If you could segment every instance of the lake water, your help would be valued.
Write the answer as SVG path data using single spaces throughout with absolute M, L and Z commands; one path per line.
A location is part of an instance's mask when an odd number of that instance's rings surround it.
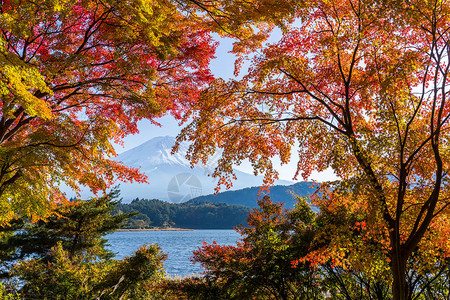
M 224 245 L 235 245 L 241 236 L 233 230 L 196 230 L 194 231 L 124 231 L 116 232 L 106 236 L 109 246 L 107 248 L 116 254 L 115 259 L 121 259 L 132 254 L 142 245 L 148 243 L 152 244 L 157 243 L 168 257 L 164 263 L 165 271 L 171 276 L 179 275 L 184 276 L 192 274 L 197 274 L 202 272 L 200 264 L 194 264 L 189 260 L 193 256 L 192 252 L 202 245 L 202 241 L 209 243 L 215 241 L 219 244 Z

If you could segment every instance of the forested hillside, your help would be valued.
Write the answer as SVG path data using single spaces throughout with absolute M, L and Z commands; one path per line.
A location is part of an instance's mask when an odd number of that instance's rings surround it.
M 129 204 L 118 204 L 112 214 L 136 212 L 137 214 L 129 219 L 124 228 L 130 229 L 164 228 L 171 227 L 197 229 L 231 229 L 235 226 L 242 224 L 246 224 L 246 219 L 250 209 L 240 205 L 232 205 L 224 203 L 188 203 L 174 204 L 154 199 L 150 200 L 146 199 L 136 199 Z
M 255 187 L 247 188 L 235 191 L 228 191 L 220 193 L 216 195 L 211 195 L 201 196 L 188 201 L 188 203 L 225 203 L 233 205 L 242 205 L 251 208 L 258 208 L 257 200 L 263 197 L 264 195 L 269 194 L 274 202 L 284 202 L 286 208 L 292 208 L 296 202 L 295 197 L 302 197 L 310 195 L 315 192 L 314 184 L 311 182 L 300 182 L 289 186 L 277 185 L 270 188 L 270 194 L 265 191 L 260 191 L 260 187 Z
M 128 204 L 118 204 L 112 214 L 136 212 L 136 215 L 130 218 L 124 228 L 131 229 L 165 228 L 170 227 L 197 229 L 230 229 L 237 225 L 246 223 L 246 219 L 250 209 L 258 207 L 257 200 L 268 193 L 265 191 L 261 192 L 259 187 L 254 187 L 233 191 L 228 191 L 213 195 L 201 196 L 184 203 L 176 204 L 154 199 L 150 200 L 137 198 Z M 285 186 L 279 185 L 271 187 L 269 195 L 276 202 L 284 202 L 286 208 L 292 208 L 295 203 L 295 196 L 303 197 L 312 194 L 315 190 L 312 182 L 300 182 L 289 186 Z

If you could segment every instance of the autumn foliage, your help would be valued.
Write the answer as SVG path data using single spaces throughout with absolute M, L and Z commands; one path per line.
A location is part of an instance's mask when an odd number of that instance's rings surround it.
M 271 183 L 278 176 L 271 159 L 276 156 L 284 163 L 289 161 L 294 151 L 297 155 L 297 175 L 308 178 L 312 171 L 322 171 L 330 167 L 342 180 L 338 194 L 330 193 L 330 205 L 336 205 L 344 198 L 348 203 L 348 208 L 362 209 L 364 213 L 353 226 L 367 226 L 369 236 L 375 231 L 375 238 L 382 244 L 383 262 L 389 270 L 392 281 L 393 299 L 407 299 L 411 294 L 406 282 L 408 263 L 418 248 L 438 248 L 442 250 L 425 250 L 431 255 L 447 257 L 449 205 L 449 135 L 450 107 L 448 103 L 450 8 L 448 1 L 409 1 L 334 0 L 330 1 L 303 1 L 295 5 L 289 1 L 278 2 L 282 7 L 291 7 L 291 14 L 268 16 L 263 19 L 243 8 L 240 16 L 272 25 L 281 23 L 281 38 L 278 42 L 262 44 L 256 48 L 248 41 L 241 55 L 252 53 L 250 67 L 241 80 L 215 80 L 203 94 L 191 112 L 193 120 L 184 130 L 179 139 L 192 141 L 190 159 L 194 162 L 204 161 L 219 148 L 222 155 L 215 174 L 222 179 L 221 183 L 229 183 L 233 175 L 232 165 L 248 159 L 256 172 L 265 174 L 266 182 Z M 263 6 L 268 1 L 253 1 L 255 7 Z M 359 255 L 360 264 L 364 264 L 364 256 Z
M 53 203 L 63 201 L 65 197 L 58 188 L 63 183 L 76 190 L 83 184 L 95 192 L 104 190 L 116 180 L 145 181 L 146 177 L 135 170 L 107 158 L 116 155 L 111 142 L 119 143 L 124 136 L 137 132 L 137 122 L 142 119 L 153 119 L 169 111 L 179 119 L 184 110 L 195 102 L 201 89 L 212 80 L 208 65 L 216 47 L 207 30 L 200 27 L 178 9 L 182 7 L 168 1 L 37 1 L 2 1 L 0 20 L 0 95 L 1 99 L 0 138 L 0 224 L 7 222 L 18 212 L 38 218 L 47 215 Z
M 258 201 L 260 208 L 252 211 L 249 215 L 246 227 L 242 226 L 236 229 L 242 236 L 242 240 L 238 242 L 236 246 L 225 246 L 214 243 L 206 244 L 194 252 L 193 261 L 199 263 L 204 267 L 206 280 L 217 284 L 221 289 L 225 299 L 313 299 L 319 296 L 319 285 L 314 289 L 313 284 L 317 279 L 317 273 L 305 264 L 293 268 L 292 261 L 307 254 L 309 245 L 313 237 L 315 216 L 304 199 L 299 199 L 298 206 L 290 211 L 284 210 L 281 203 L 273 203 L 270 197 L 266 196 Z

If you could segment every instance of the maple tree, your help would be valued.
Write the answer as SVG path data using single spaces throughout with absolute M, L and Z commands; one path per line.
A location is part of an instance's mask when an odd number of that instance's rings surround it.
M 367 196 L 371 196 L 365 190 L 365 186 L 358 186 L 358 179 L 352 189 L 348 189 L 349 181 L 345 181 L 329 184 L 322 183 L 319 192 L 311 199 L 320 212 L 316 219 L 316 227 L 315 236 L 309 247 L 309 253 L 292 264 L 309 262 L 312 267 L 324 269 L 327 274 L 327 278 L 339 277 L 338 289 L 341 294 L 346 295 L 346 299 L 361 298 L 356 294 L 361 293 L 380 299 L 391 299 L 393 294 L 389 286 L 392 282 L 390 275 L 390 260 L 389 256 L 390 246 L 389 235 L 383 223 L 383 219 L 370 206 Z M 407 275 L 406 283 L 410 299 L 439 299 L 449 292 L 449 288 L 442 288 L 449 281 L 446 272 L 448 265 L 448 230 L 444 215 L 435 218 L 420 244 L 406 262 Z M 331 289 L 335 289 L 336 285 L 331 281 Z
M 257 201 L 260 208 L 251 210 L 247 220 L 248 226 L 237 227 L 236 231 L 241 234 L 242 238 L 235 246 L 202 243 L 204 245 L 194 252 L 193 261 L 201 263 L 205 271 L 205 279 L 217 284 L 225 299 L 322 299 L 317 272 L 306 264 L 299 264 L 297 268 L 292 268 L 291 261 L 308 253 L 309 244 L 314 236 L 314 224 L 315 214 L 304 199 L 298 199 L 297 207 L 289 211 L 283 208 L 283 203 L 273 203 L 268 195 Z
M 450 107 L 447 100 L 450 50 L 450 3 L 446 1 L 402 1 L 350 0 L 306 1 L 296 4 L 289 1 L 254 1 L 248 4 L 258 8 L 277 2 L 279 7 L 290 8 L 290 14 L 284 8 L 277 14 L 271 14 L 270 9 L 250 13 L 245 4 L 239 10 L 228 12 L 225 5 L 220 7 L 222 14 L 214 14 L 211 19 L 219 24 L 218 29 L 240 38 L 233 51 L 243 56 L 251 54 L 252 65 L 241 80 L 215 80 L 189 113 L 192 120 L 179 137 L 179 141 L 188 140 L 193 141 L 188 156 L 193 163 L 204 162 L 219 148 L 222 156 L 214 175 L 220 177 L 220 183 L 229 185 L 234 175 L 232 166 L 248 158 L 256 173 L 263 173 L 268 185 L 278 176 L 270 159 L 277 155 L 283 163 L 287 163 L 296 147 L 298 153 L 297 174 L 307 178 L 313 170 L 322 171 L 331 167 L 342 180 L 343 190 L 352 197 L 329 193 L 331 203 L 344 199 L 352 205 L 364 205 L 364 224 L 375 230 L 383 249 L 384 261 L 392 279 L 393 299 L 407 299 L 410 293 L 406 279 L 409 261 L 418 248 L 428 251 L 429 257 L 449 257 L 449 218 L 449 129 Z M 252 44 L 251 33 L 241 38 L 234 27 L 229 24 L 228 18 L 235 18 L 236 22 L 231 24 L 241 28 L 240 19 L 265 24 L 255 28 L 254 36 L 267 32 L 276 25 L 281 26 L 282 38 L 276 43 L 263 43 L 268 34 Z M 354 257 L 364 262 L 364 252 Z
M 30 1 L 4 0 L 0 8 L 0 95 L 1 99 L 0 136 L 0 224 L 5 224 L 19 213 L 37 218 L 46 216 L 56 203 L 65 200 L 58 186 L 63 183 L 76 191 L 83 184 L 95 192 L 104 190 L 116 180 L 145 181 L 146 177 L 135 170 L 107 158 L 116 155 L 110 141 L 120 143 L 123 137 L 137 132 L 137 122 L 143 118 L 153 120 L 168 111 L 179 119 L 183 110 L 195 102 L 201 89 L 213 78 L 208 67 L 216 46 L 208 32 L 185 13 L 179 2 L 138 0 L 133 1 L 59 0 Z

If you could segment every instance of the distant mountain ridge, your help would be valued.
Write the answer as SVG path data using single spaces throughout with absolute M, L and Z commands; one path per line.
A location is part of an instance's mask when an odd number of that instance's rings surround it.
M 264 191 L 258 197 L 259 187 L 252 187 L 234 191 L 233 191 L 227 191 L 219 193 L 216 195 L 209 195 L 197 197 L 188 201 L 187 203 L 224 203 L 232 205 L 240 205 L 252 208 L 258 207 L 257 203 L 257 199 L 268 193 Z M 281 202 L 285 203 L 285 208 L 292 208 L 296 202 L 295 200 L 295 196 L 306 197 L 314 193 L 316 189 L 313 182 L 300 182 L 287 186 L 279 185 L 271 186 L 269 194 L 273 202 Z

